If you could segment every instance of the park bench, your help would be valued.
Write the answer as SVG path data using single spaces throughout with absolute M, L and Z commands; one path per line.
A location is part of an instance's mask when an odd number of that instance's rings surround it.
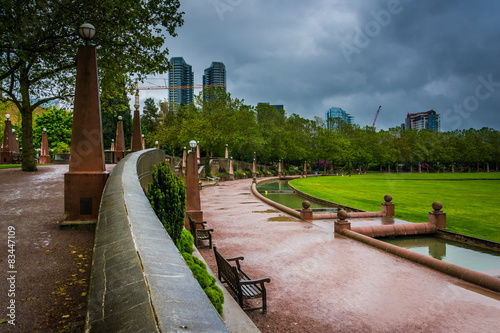
M 198 248 L 200 243 L 201 245 L 203 240 L 208 240 L 209 244 L 208 248 L 212 248 L 212 237 L 211 233 L 214 229 L 206 229 L 206 221 L 199 222 L 193 221 L 189 213 L 188 216 L 190 226 L 191 234 L 193 235 L 196 247 Z
M 217 250 L 214 245 L 214 252 L 218 269 L 218 278 L 222 283 L 226 283 L 237 296 L 240 307 L 244 310 L 249 311 L 261 309 L 263 314 L 267 313 L 265 282 L 270 282 L 270 278 L 264 278 L 253 280 L 245 273 L 241 269 L 239 261 L 244 259 L 244 257 L 224 258 Z M 246 308 L 243 307 L 243 299 L 253 299 L 256 298 L 262 298 L 262 307 Z M 231 265 L 230 261 L 236 261 L 236 266 Z

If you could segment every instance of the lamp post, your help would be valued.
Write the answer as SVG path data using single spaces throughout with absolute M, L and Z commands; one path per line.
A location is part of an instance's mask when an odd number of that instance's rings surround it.
M 185 176 L 186 173 L 186 166 L 187 152 L 186 147 L 184 147 L 183 152 L 182 167 L 181 165 L 182 172 Z
M 75 93 L 69 170 L 64 176 L 64 210 L 65 220 L 60 227 L 71 225 L 80 225 L 88 222 L 93 224 L 97 220 L 102 193 L 109 174 L 106 172 L 103 145 L 98 76 L 96 50 L 95 46 L 91 46 L 91 40 L 96 36 L 96 29 L 89 23 L 83 23 L 78 30 L 85 44 L 78 46 Z
M 196 160 L 197 148 L 197 141 L 192 140 L 188 143 L 191 148 L 188 154 L 187 168 L 186 181 L 186 213 L 190 214 L 191 218 L 195 221 L 199 222 L 203 221 L 203 213 L 201 210 L 200 195 L 199 190 L 198 165 Z M 185 228 L 190 230 L 189 221 L 186 216 L 185 221 Z
M 227 159 L 229 157 L 228 144 L 226 144 L 225 149 L 225 158 Z
M 122 116 L 118 116 L 117 128 L 116 135 L 116 142 L 115 147 L 114 158 L 113 156 L 114 163 L 117 163 L 123 159 L 124 157 L 125 148 L 124 135 Z
M 200 155 L 200 141 L 196 141 L 196 146 L 194 146 L 198 149 L 196 149 L 197 163 L 199 165 L 201 160 Z M 191 148 L 192 147 L 191 145 L 191 141 L 190 144 Z
M 12 132 L 12 152 L 19 153 L 19 149 L 18 140 L 15 133 L 15 129 L 13 127 Z
M 233 159 L 231 156 L 230 160 L 229 171 L 229 180 L 234 180 L 234 170 L 233 163 Z
M 158 147 L 159 142 L 157 141 L 155 141 L 155 148 L 158 149 L 159 149 L 159 145 Z
M 51 163 L 51 159 L 50 155 L 48 142 L 47 129 L 43 128 L 42 138 L 41 145 L 41 150 L 39 160 L 39 164 L 47 164 Z
M 12 144 L 13 146 L 12 137 L 12 124 L 10 120 L 10 114 L 6 114 L 5 117 L 6 118 L 5 123 L 3 137 L 3 144 L 2 149 L 0 153 L 0 159 L 1 157 L 0 163 L 3 164 L 11 164 L 13 159 L 12 156 Z
M 141 140 L 142 148 L 144 151 L 145 147 L 145 141 L 144 134 L 141 134 Z
M 136 85 L 135 102 L 134 107 L 135 107 L 133 119 L 133 127 L 132 138 L 131 151 L 133 152 L 138 151 L 142 149 L 142 137 L 139 107 L 140 107 L 139 100 L 139 96 L 138 81 L 136 81 Z
M 256 152 L 254 152 L 253 161 L 252 174 L 252 178 L 256 178 Z

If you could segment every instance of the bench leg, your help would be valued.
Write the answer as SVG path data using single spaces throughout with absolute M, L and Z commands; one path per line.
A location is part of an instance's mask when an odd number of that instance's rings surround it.
M 267 313 L 267 309 L 266 294 L 266 290 L 264 287 L 262 291 L 263 292 L 262 297 L 262 313 L 265 314 Z
M 209 235 L 209 248 L 212 249 L 212 236 L 210 232 Z

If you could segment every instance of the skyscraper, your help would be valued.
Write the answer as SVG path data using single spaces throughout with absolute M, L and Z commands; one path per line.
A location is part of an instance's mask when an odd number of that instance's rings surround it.
M 403 125 L 403 129 L 419 129 L 432 130 L 436 132 L 440 132 L 440 114 L 437 114 L 435 110 L 430 110 L 426 112 L 412 113 L 414 114 L 408 113 Z
M 169 86 L 194 86 L 194 74 L 192 70 L 192 66 L 186 63 L 183 57 L 174 57 L 170 59 L 171 69 L 169 75 Z M 169 98 L 170 106 L 176 108 L 181 104 L 189 104 L 193 102 L 193 94 L 194 88 L 185 88 L 181 89 L 169 89 Z
M 326 111 L 325 118 L 327 124 L 327 128 L 330 130 L 338 130 L 342 128 L 342 123 L 352 124 L 354 121 L 354 116 L 349 115 L 347 112 L 340 108 L 336 107 L 333 107 Z
M 226 72 L 225 65 L 221 62 L 212 62 L 211 66 L 210 67 L 205 69 L 204 71 L 203 80 L 203 85 L 223 85 L 225 90 L 226 80 Z
M 205 69 L 203 77 L 203 86 L 221 86 L 220 89 L 226 90 L 226 72 L 225 65 L 221 62 L 212 62 L 211 66 Z M 203 97 L 205 101 L 209 100 L 208 92 L 206 88 L 204 88 L 203 93 Z

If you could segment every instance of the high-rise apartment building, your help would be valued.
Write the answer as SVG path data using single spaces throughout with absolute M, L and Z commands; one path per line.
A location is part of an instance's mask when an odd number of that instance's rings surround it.
M 342 128 L 342 123 L 353 124 L 354 122 L 354 116 L 352 116 L 342 109 L 338 107 L 333 107 L 326 111 L 325 118 L 328 130 L 338 130 Z
M 212 62 L 211 66 L 210 67 L 205 69 L 204 71 L 203 80 L 203 85 L 223 85 L 225 90 L 226 82 L 226 72 L 225 65 L 221 62 Z
M 419 129 L 432 130 L 436 132 L 440 132 L 440 114 L 433 110 L 430 110 L 426 112 L 414 113 L 408 113 L 404 124 L 402 124 L 403 129 Z
M 226 90 L 226 72 L 225 65 L 221 62 L 212 62 L 211 67 L 204 69 L 203 82 L 203 86 L 220 86 L 221 89 Z M 204 100 L 207 100 L 211 97 L 209 97 L 206 89 L 204 89 L 203 93 Z
M 183 57 L 174 57 L 170 59 L 171 69 L 169 75 L 169 86 L 194 86 L 194 74 L 192 70 L 192 66 L 186 63 Z M 176 109 L 178 105 L 185 104 L 189 104 L 193 102 L 194 94 L 194 88 L 184 88 L 182 89 L 169 89 L 169 102 L 170 106 Z

